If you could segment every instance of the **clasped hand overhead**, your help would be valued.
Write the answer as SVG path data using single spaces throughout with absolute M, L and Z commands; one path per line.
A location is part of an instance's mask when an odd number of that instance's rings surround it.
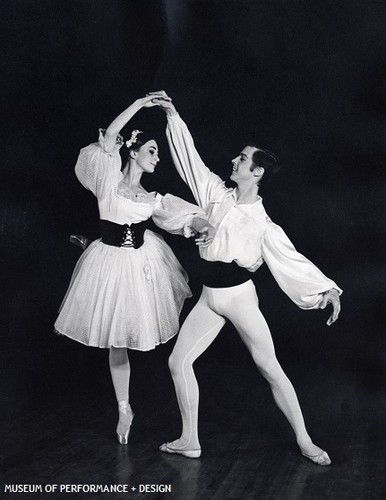
M 165 110 L 166 114 L 170 116 L 176 114 L 177 112 L 173 104 L 171 99 L 163 89 L 159 91 L 151 92 L 147 93 L 144 99 L 147 103 L 142 106 L 147 107 L 158 106 Z

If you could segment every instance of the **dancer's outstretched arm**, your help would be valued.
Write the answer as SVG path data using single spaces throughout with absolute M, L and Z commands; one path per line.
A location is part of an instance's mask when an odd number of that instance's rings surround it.
M 159 199 L 155 207 L 152 218 L 156 225 L 162 229 L 172 234 L 178 234 L 183 235 L 188 238 L 195 236 L 196 244 L 201 247 L 207 247 L 212 241 L 215 234 L 215 229 L 208 221 L 205 213 L 201 208 L 169 193 Z
M 262 252 L 263 258 L 280 287 L 294 303 L 303 309 L 324 309 L 330 302 L 334 311 L 327 321 L 327 325 L 334 323 L 338 318 L 340 310 L 340 301 L 339 296 L 342 292 L 339 286 L 332 280 L 325 276 L 319 268 L 303 255 L 299 253 L 281 227 L 270 221 L 269 222 L 265 231 L 262 246 Z
M 168 118 L 168 123 L 166 133 L 172 158 L 175 166 L 179 174 L 183 180 L 190 188 L 197 203 L 205 210 L 209 202 L 214 200 L 219 201 L 222 195 L 228 192 L 223 180 L 209 169 L 202 160 L 194 145 L 194 141 L 186 125 L 177 112 L 169 97 L 164 93 L 160 96 L 160 92 L 147 94 L 153 98 L 153 103 L 159 105 L 165 112 Z

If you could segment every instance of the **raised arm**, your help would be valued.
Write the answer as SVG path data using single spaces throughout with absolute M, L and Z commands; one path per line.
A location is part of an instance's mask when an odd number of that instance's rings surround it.
M 109 126 L 106 131 L 99 129 L 99 137 L 97 143 L 93 143 L 81 150 L 75 167 L 75 171 L 79 180 L 85 188 L 91 190 L 97 198 L 102 198 L 108 194 L 110 189 L 119 179 L 121 175 L 121 159 L 119 154 L 119 150 L 123 143 L 122 137 L 118 135 L 123 126 L 128 122 L 135 113 L 144 107 L 149 107 L 157 105 L 153 101 L 153 97 L 147 96 L 143 98 L 138 99 L 120 114 Z
M 137 99 L 127 108 L 114 119 L 108 127 L 105 132 L 104 138 L 105 138 L 106 149 L 113 148 L 115 144 L 117 136 L 121 130 L 140 109 L 148 107 L 152 107 L 158 105 L 155 101 L 155 97 L 158 96 L 158 97 L 162 96 L 163 99 L 166 103 L 170 98 L 164 96 L 162 93 L 155 92 L 151 95 L 148 95 L 142 98 Z
M 201 158 L 195 147 L 193 139 L 186 125 L 179 115 L 170 99 L 165 93 L 161 96 L 157 93 L 152 93 L 148 95 L 153 97 L 153 102 L 156 103 L 165 110 L 168 121 L 166 133 L 172 158 L 175 166 L 179 174 L 183 180 L 190 188 L 197 203 L 205 210 L 210 201 L 218 201 L 228 190 L 221 178 L 208 169 Z

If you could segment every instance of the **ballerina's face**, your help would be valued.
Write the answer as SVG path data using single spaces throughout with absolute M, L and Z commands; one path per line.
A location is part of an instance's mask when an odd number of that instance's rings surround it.
M 158 146 L 155 140 L 150 140 L 141 146 L 139 150 L 135 152 L 135 160 L 138 166 L 142 168 L 144 172 L 150 173 L 154 172 L 156 166 L 160 159 L 158 155 Z

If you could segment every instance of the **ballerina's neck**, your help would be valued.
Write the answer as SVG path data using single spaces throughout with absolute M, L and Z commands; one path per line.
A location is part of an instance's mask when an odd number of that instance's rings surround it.
M 123 171 L 123 178 L 121 182 L 122 183 L 129 188 L 136 188 L 140 187 L 140 183 L 143 171 L 135 162 L 128 163 Z

